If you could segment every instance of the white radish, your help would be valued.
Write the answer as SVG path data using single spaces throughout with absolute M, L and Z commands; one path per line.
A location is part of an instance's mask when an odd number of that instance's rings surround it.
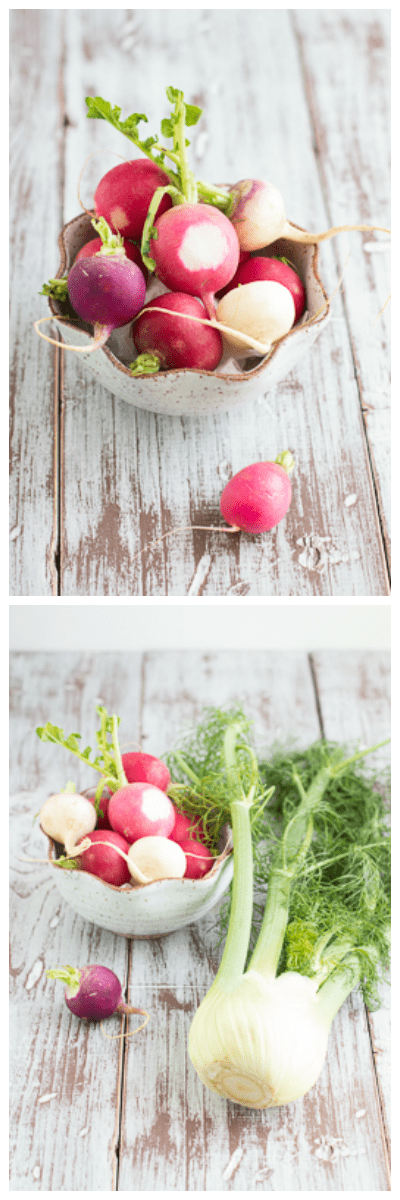
M 227 293 L 218 304 L 216 319 L 220 324 L 224 339 L 228 345 L 243 352 L 243 338 L 236 338 L 233 331 L 237 330 L 242 335 L 249 335 L 264 347 L 264 353 L 268 352 L 272 344 L 289 332 L 295 321 L 295 305 L 291 294 L 287 288 L 277 282 L 262 280 L 243 285 Z
M 51 839 L 64 845 L 68 856 L 72 856 L 77 843 L 87 834 L 93 831 L 96 825 L 97 817 L 95 806 L 81 794 L 66 791 L 60 794 L 54 794 L 46 800 L 40 812 L 40 824 L 42 829 Z
M 144 884 L 152 881 L 170 878 L 183 878 L 187 864 L 186 855 L 179 844 L 161 836 L 140 838 L 130 847 L 127 857 L 128 867 L 133 878 L 138 882 Z
M 293 241 L 312 244 L 329 239 L 339 232 L 352 230 L 367 231 L 376 229 L 389 233 L 391 231 L 375 225 L 346 225 L 332 228 L 322 233 L 313 234 L 296 228 L 286 219 L 282 197 L 278 189 L 272 184 L 264 180 L 244 179 L 229 188 L 234 204 L 230 219 L 236 230 L 241 250 L 253 251 L 269 245 L 279 238 L 287 238 Z

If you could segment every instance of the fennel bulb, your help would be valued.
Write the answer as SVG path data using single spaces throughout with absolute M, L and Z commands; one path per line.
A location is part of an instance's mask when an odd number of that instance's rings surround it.
M 388 840 L 382 797 L 358 775 L 353 765 L 376 747 L 344 759 L 340 748 L 319 742 L 315 751 L 319 769 L 302 777 L 288 755 L 285 766 L 295 793 L 283 814 L 279 841 L 273 828 L 274 852 L 268 874 L 267 900 L 258 939 L 246 968 L 252 923 L 253 893 L 252 823 L 257 830 L 257 811 L 263 811 L 275 789 L 265 790 L 254 752 L 246 739 L 249 723 L 236 711 L 230 717 L 213 710 L 197 739 L 198 766 L 189 746 L 188 762 L 177 752 L 174 759 L 195 785 L 195 795 L 215 789 L 215 804 L 226 805 L 229 794 L 234 850 L 234 871 L 231 913 L 226 941 L 217 977 L 196 1012 L 189 1033 L 189 1056 L 204 1085 L 219 1095 L 246 1107 L 265 1108 L 285 1104 L 302 1097 L 315 1083 L 324 1064 L 331 1022 L 351 990 L 361 982 L 366 1000 L 371 1004 L 380 969 L 388 964 L 389 887 Z M 220 721 L 218 760 L 218 717 Z

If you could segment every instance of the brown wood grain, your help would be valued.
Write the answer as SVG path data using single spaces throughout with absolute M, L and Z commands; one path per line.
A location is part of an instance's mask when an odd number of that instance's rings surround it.
M 105 391 L 66 350 L 61 397 L 55 391 L 51 347 L 35 338 L 34 361 L 47 380 L 39 386 L 36 368 L 26 373 L 25 307 L 20 308 L 20 285 L 13 282 L 13 336 L 17 422 L 13 438 L 12 481 L 12 594 L 61 594 L 67 596 L 385 596 L 389 590 L 383 533 L 388 523 L 387 311 L 373 324 L 387 296 L 387 254 L 367 253 L 366 242 L 386 236 L 353 234 L 321 246 L 321 275 L 331 295 L 351 250 L 342 286 L 332 302 L 332 321 L 306 356 L 277 389 L 243 409 L 215 417 L 171 419 L 136 410 Z M 68 10 L 64 13 L 14 13 L 13 59 L 17 84 L 25 72 L 24 45 L 46 48 L 46 72 L 31 107 L 28 163 L 13 169 L 13 215 L 26 205 L 27 186 L 36 229 L 44 230 L 48 267 L 36 262 L 30 226 L 25 235 L 30 279 L 38 279 L 31 293 L 33 316 L 45 310 L 45 301 L 34 297 L 44 278 L 57 271 L 57 229 L 78 213 L 77 179 L 89 155 L 81 186 L 82 201 L 90 207 L 96 182 L 121 156 L 136 156 L 134 148 L 104 122 L 86 120 L 85 95 L 100 94 L 120 105 L 124 116 L 136 108 L 149 114 L 149 129 L 156 131 L 165 112 L 165 85 L 172 77 L 204 111 L 201 127 L 191 131 L 193 162 L 199 177 L 231 180 L 252 175 L 273 180 L 283 194 L 288 218 L 313 230 L 349 218 L 386 224 L 387 170 L 387 14 L 276 10 L 232 10 L 155 10 L 115 11 Z M 288 446 L 296 458 L 292 506 L 285 520 L 267 535 L 227 539 L 199 531 L 178 533 L 142 555 L 141 550 L 176 526 L 219 523 L 219 497 L 228 475 L 249 463 L 272 457 Z M 33 186 L 37 175 L 47 180 L 46 192 Z M 53 426 L 60 435 L 60 464 L 57 449 Z M 19 126 L 26 131 L 25 108 Z

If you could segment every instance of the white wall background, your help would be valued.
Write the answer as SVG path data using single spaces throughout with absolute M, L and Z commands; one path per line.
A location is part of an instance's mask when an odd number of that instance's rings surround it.
M 184 602 L 148 601 L 144 604 L 133 601 L 129 604 L 108 601 L 92 602 L 66 602 L 53 600 L 48 603 L 10 604 L 10 650 L 15 651 L 54 650 L 111 651 L 140 651 L 156 649 L 203 649 L 296 650 L 315 651 L 323 649 L 386 650 L 390 649 L 390 607 L 387 601 L 376 604 L 287 601 L 267 602 Z

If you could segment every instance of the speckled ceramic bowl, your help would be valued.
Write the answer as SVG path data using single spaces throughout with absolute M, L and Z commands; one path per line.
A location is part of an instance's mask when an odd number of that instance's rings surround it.
M 84 370 L 93 376 L 114 395 L 139 408 L 170 416 L 205 415 L 230 409 L 267 393 L 291 371 L 301 356 L 311 346 L 329 319 L 329 305 L 325 307 L 327 298 L 318 274 L 318 246 L 297 243 L 281 238 L 256 254 L 287 256 L 298 271 L 306 288 L 308 320 L 322 309 L 314 324 L 303 327 L 300 322 L 276 346 L 266 360 L 250 358 L 241 363 L 242 373 L 224 373 L 220 368 L 212 372 L 189 369 L 168 370 L 152 376 L 133 378 L 127 366 L 137 355 L 126 326 L 112 335 L 105 346 L 93 353 L 79 355 Z M 93 234 L 90 216 L 84 213 L 65 225 L 59 236 L 60 260 L 57 279 L 68 273 L 80 248 Z M 92 337 L 92 329 L 79 320 L 55 322 L 66 344 L 84 346 Z M 49 299 L 50 310 L 55 318 L 73 312 L 66 304 Z
M 183 879 L 166 879 L 143 885 L 134 883 L 116 887 L 85 871 L 54 869 L 53 874 L 56 885 L 62 897 L 80 916 L 109 931 L 130 938 L 143 938 L 164 936 L 200 919 L 218 902 L 228 887 L 233 875 L 233 852 L 231 830 L 225 825 L 220 838 L 220 852 L 208 874 L 199 880 Z M 63 852 L 63 848 L 49 839 L 48 857 L 51 862 Z

